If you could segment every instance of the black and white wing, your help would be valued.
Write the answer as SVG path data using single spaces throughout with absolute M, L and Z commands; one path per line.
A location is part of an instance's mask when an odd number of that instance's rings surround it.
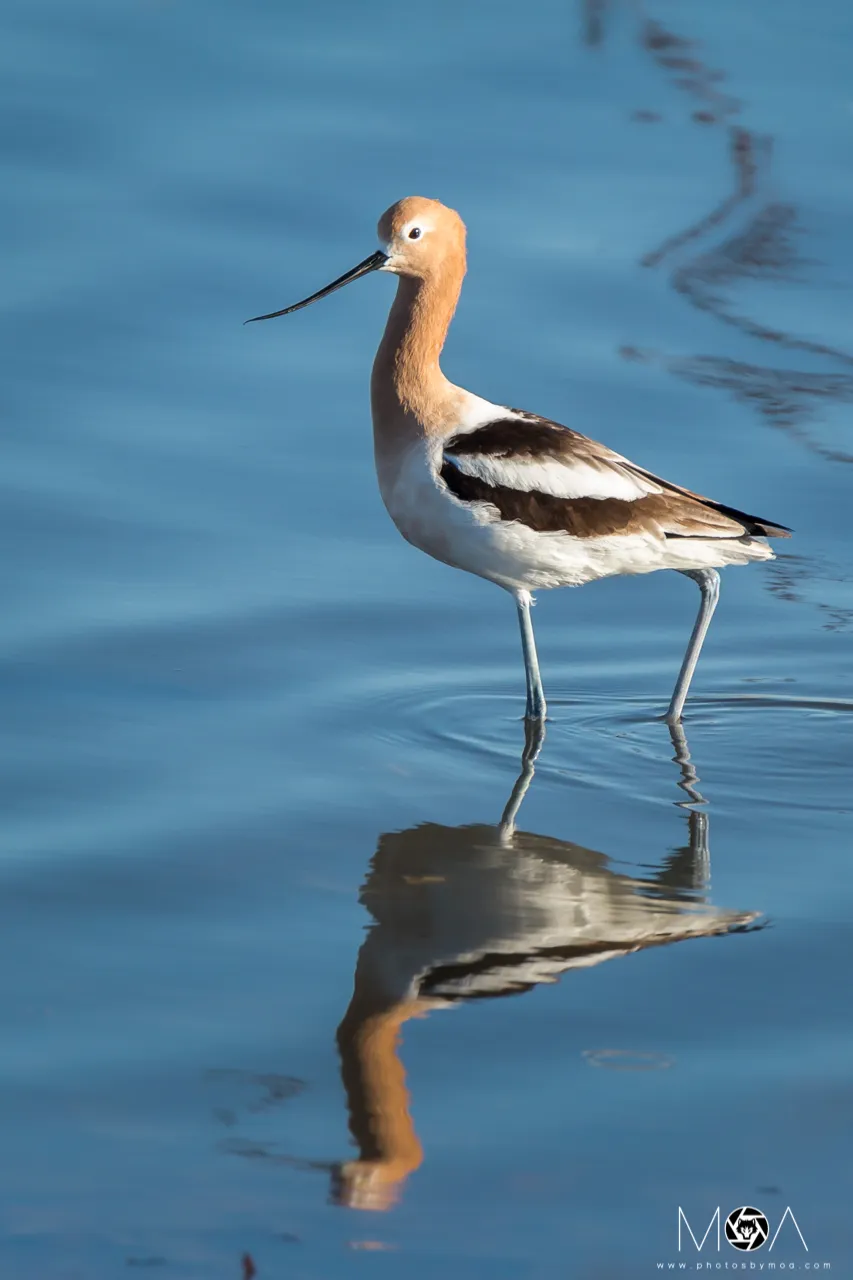
M 654 476 L 597 442 L 551 420 L 508 409 L 507 415 L 452 436 L 444 443 L 440 476 L 450 492 L 462 503 L 489 503 L 503 521 L 517 521 L 538 532 L 563 532 L 583 538 L 652 531 L 667 537 L 734 538 L 746 536 L 789 536 L 789 529 L 716 502 Z

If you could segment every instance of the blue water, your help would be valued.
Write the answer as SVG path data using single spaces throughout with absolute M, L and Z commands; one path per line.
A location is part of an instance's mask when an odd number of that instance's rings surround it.
M 4 378 L 2 738 L 0 1275 L 105 1280 L 136 1266 L 167 1277 L 635 1277 L 673 1260 L 743 1261 L 725 1240 L 678 1249 L 678 1206 L 701 1238 L 716 1208 L 759 1207 L 774 1233 L 789 1206 L 809 1251 L 788 1222 L 759 1258 L 853 1266 L 849 1137 L 853 1113 L 851 784 L 853 591 L 847 530 L 853 449 L 852 10 L 840 0 L 738 0 L 458 5 L 226 3 L 222 0 L 8 0 L 0 17 Z M 543 596 L 535 615 L 552 721 L 512 837 L 495 829 L 521 767 L 523 678 L 512 604 L 499 590 L 419 556 L 398 537 L 381 507 L 373 475 L 366 379 L 393 286 L 374 276 L 296 317 L 244 330 L 242 319 L 302 298 L 373 251 L 378 213 L 415 191 L 458 207 L 469 225 L 470 269 L 444 366 L 477 393 L 570 423 L 676 481 L 795 528 L 775 564 L 728 571 L 677 751 L 661 721 L 698 599 L 693 585 L 667 573 Z

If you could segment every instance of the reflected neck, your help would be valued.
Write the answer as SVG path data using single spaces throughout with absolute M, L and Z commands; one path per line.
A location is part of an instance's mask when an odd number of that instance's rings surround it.
M 342 1079 L 347 1097 L 350 1130 L 358 1147 L 359 1157 L 341 1166 L 341 1201 L 353 1208 L 387 1209 L 395 1202 L 408 1175 L 419 1167 L 424 1155 L 411 1118 L 405 1072 L 399 1053 L 401 1026 L 410 1018 L 424 1015 L 430 1004 L 414 998 L 387 1005 L 357 968 L 354 995 L 337 1033 Z

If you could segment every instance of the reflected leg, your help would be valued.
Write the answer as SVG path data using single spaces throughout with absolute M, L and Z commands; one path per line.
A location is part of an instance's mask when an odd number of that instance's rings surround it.
M 518 613 L 525 667 L 527 691 L 526 718 L 532 720 L 544 720 L 546 712 L 546 704 L 541 678 L 530 611 L 532 601 L 529 591 L 514 592 Z
M 541 718 L 537 720 L 525 719 L 525 745 L 521 760 L 521 771 L 514 785 L 513 790 L 503 812 L 500 824 L 500 833 L 503 842 L 509 842 L 514 834 L 517 815 L 534 775 L 536 761 L 545 738 L 545 725 Z
M 670 723 L 680 721 L 690 685 L 708 628 L 719 598 L 720 581 L 719 574 L 715 569 L 682 571 L 699 585 L 702 596 L 701 603 L 666 716 L 666 720 Z
M 698 789 L 699 779 L 696 768 L 692 761 L 687 740 L 684 729 L 680 721 L 675 721 L 668 724 L 671 741 L 675 752 L 673 759 L 679 766 L 681 771 L 681 779 L 678 784 L 689 797 L 688 801 L 678 802 L 682 807 L 689 807 L 695 804 L 707 804 L 706 799 Z
M 673 722 L 668 725 L 671 740 L 675 753 L 673 759 L 679 766 L 682 775 L 678 785 L 688 795 L 688 800 L 678 802 L 679 806 L 687 810 L 689 845 L 687 849 L 678 849 L 666 858 L 666 875 L 660 882 L 703 893 L 710 885 L 709 819 L 708 811 L 700 810 L 697 806 L 709 803 L 698 789 L 699 779 L 696 768 L 692 761 L 686 734 L 680 722 Z

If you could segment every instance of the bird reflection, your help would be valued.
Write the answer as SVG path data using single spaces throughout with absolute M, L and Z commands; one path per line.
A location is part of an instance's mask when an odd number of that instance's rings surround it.
M 510 995 L 559 978 L 567 970 L 585 968 L 644 948 L 743 929 L 758 913 L 721 910 L 705 900 L 709 883 L 708 814 L 694 806 L 704 803 L 682 728 L 671 728 L 688 832 L 688 844 L 666 855 L 646 879 L 617 872 L 606 855 L 568 841 L 518 830 L 517 820 L 544 737 L 542 725 L 529 725 L 518 778 L 498 825 L 444 826 L 430 823 L 381 836 L 360 899 L 374 918 L 357 958 L 352 999 L 336 1034 L 357 1159 L 334 1167 L 332 1199 L 351 1208 L 385 1210 L 395 1203 L 407 1178 L 422 1163 L 423 1151 L 410 1115 L 404 1068 L 398 1053 L 403 1023 L 460 1001 Z

